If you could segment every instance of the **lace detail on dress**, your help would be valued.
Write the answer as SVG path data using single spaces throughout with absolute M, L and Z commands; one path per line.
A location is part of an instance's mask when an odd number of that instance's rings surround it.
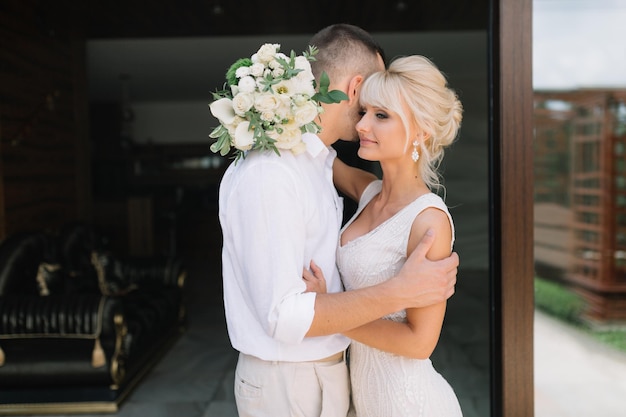
M 457 417 L 462 415 L 458 401 L 452 389 L 445 379 L 434 369 L 430 360 L 416 360 L 381 351 L 353 341 L 350 347 L 350 369 L 352 385 L 353 399 L 357 417 L 405 417 L 412 416 L 435 417 Z M 406 252 L 411 226 L 416 216 L 427 207 L 437 207 L 448 214 L 454 235 L 453 223 L 447 208 L 439 196 L 431 193 L 420 197 L 373 230 L 339 247 L 337 253 L 337 262 L 346 291 L 378 284 L 396 275 L 406 260 Z M 382 182 L 374 181 L 365 191 L 356 213 L 343 228 L 341 232 L 347 228 L 374 196 L 380 192 Z M 406 321 L 405 310 L 388 315 L 384 318 L 396 321 Z

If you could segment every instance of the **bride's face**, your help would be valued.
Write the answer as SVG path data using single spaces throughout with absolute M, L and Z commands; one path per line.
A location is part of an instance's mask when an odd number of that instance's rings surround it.
M 361 108 L 361 118 L 356 127 L 359 137 L 359 141 L 360 145 L 358 155 L 365 160 L 376 161 L 410 158 L 410 152 L 411 148 L 407 145 L 407 136 L 405 127 L 399 114 L 388 109 L 370 106 L 366 105 Z

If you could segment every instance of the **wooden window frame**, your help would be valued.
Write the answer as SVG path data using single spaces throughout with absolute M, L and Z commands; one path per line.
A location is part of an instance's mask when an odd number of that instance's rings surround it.
M 490 59 L 489 89 L 490 107 L 490 254 L 492 325 L 491 345 L 492 359 L 491 391 L 492 417 L 530 417 L 534 415 L 533 348 L 534 293 L 533 243 L 533 124 L 532 49 L 532 0 L 492 0 L 490 7 L 489 41 Z

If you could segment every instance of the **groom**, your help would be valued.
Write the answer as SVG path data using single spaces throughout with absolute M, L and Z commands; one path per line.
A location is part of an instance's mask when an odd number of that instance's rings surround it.
M 330 88 L 346 92 L 348 100 L 326 106 L 319 122 L 322 128 L 320 135 L 304 134 L 306 151 L 297 155 L 285 151 L 280 154 L 253 151 L 244 159 L 228 168 L 220 184 L 219 213 L 223 236 L 223 258 L 224 302 L 229 335 L 233 347 L 240 352 L 235 377 L 235 397 L 240 417 L 264 416 L 345 417 L 348 411 L 350 390 L 348 373 L 344 354 L 350 340 L 339 334 L 404 308 L 425 306 L 443 301 L 453 294 L 458 263 L 457 254 L 438 262 L 431 262 L 424 257 L 433 241 L 433 236 L 426 235 L 397 276 L 380 285 L 343 293 L 335 261 L 343 205 L 332 183 L 332 165 L 336 154 L 331 145 L 339 139 L 352 140 L 356 138 L 355 125 L 359 118 L 358 94 L 362 83 L 369 74 L 384 69 L 384 52 L 366 31 L 352 25 L 338 24 L 324 28 L 309 41 L 320 49 L 311 67 L 317 80 L 324 70 L 331 78 Z M 325 274 L 328 292 L 324 294 L 308 293 L 301 272 L 313 259 Z

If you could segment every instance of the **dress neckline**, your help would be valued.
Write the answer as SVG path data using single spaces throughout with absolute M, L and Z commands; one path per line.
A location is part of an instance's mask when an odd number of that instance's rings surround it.
M 371 202 L 376 196 L 380 194 L 380 189 L 377 193 L 373 194 L 369 200 L 357 210 L 350 220 L 345 224 L 341 231 L 339 238 L 339 248 L 341 249 L 351 244 L 371 235 L 382 227 L 396 218 L 414 204 L 426 196 L 434 194 L 435 193 L 429 192 L 425 193 L 419 196 L 396 212 L 396 213 L 373 228 L 365 233 L 354 238 L 344 244 L 342 242 L 342 236 L 344 232 L 358 217 L 361 213 Z

